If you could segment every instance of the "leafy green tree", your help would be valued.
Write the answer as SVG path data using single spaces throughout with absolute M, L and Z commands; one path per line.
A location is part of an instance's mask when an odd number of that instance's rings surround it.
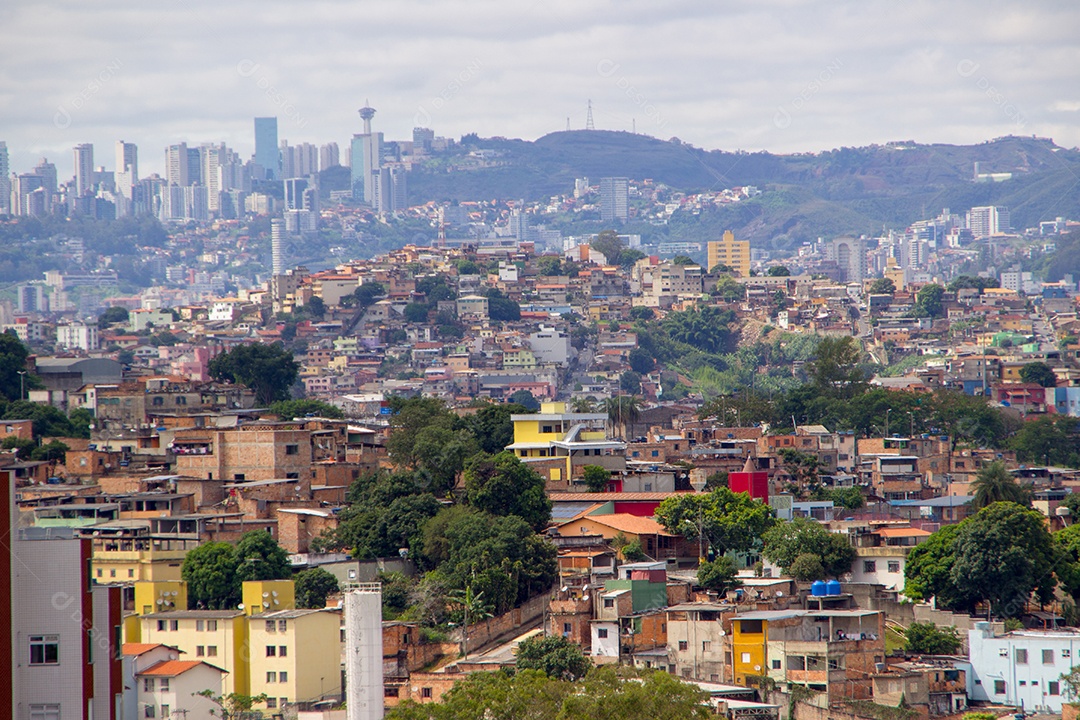
M 293 574 L 288 554 L 268 532 L 260 530 L 246 532 L 238 542 L 236 548 L 237 574 L 239 581 L 288 579 Z
M 518 405 L 524 408 L 526 412 L 536 412 L 540 407 L 540 403 L 530 391 L 525 389 L 520 389 L 511 394 L 509 399 L 512 404 Z
M 682 535 L 690 540 L 706 541 L 719 554 L 749 551 L 755 544 L 776 522 L 771 508 L 759 501 L 751 499 L 746 493 L 735 493 L 727 488 L 720 487 L 706 493 L 682 494 L 665 499 L 655 511 L 655 517 L 668 531 Z
M 923 623 L 915 622 L 910 624 L 905 632 L 905 649 L 910 653 L 937 655 L 950 654 L 956 653 L 961 648 L 961 640 L 955 628 L 951 626 L 939 627 L 929 622 Z
M 406 321 L 412 323 L 423 323 L 427 322 L 430 309 L 429 305 L 426 304 L 413 302 L 406 305 L 403 312 Z
M 537 636 L 527 639 L 518 645 L 515 663 L 517 670 L 538 670 L 546 674 L 550 678 L 575 682 L 585 677 L 592 665 L 577 645 L 561 635 Z
M 427 480 L 426 489 L 438 495 L 446 494 L 453 488 L 459 473 L 463 470 L 466 459 L 476 454 L 479 450 L 479 446 L 474 436 L 466 430 L 452 430 L 434 425 L 417 431 L 413 449 L 419 471 Z
M 605 409 L 608 416 L 608 420 L 611 425 L 620 429 L 622 437 L 626 437 L 628 428 L 634 425 L 640 416 L 641 404 L 640 398 L 632 395 L 622 395 L 610 398 L 605 401 Z
M 671 339 L 707 353 L 716 353 L 726 351 L 734 338 L 730 325 L 737 319 L 733 312 L 712 306 L 699 309 L 671 312 L 662 320 L 662 325 Z
M 420 483 L 412 480 L 410 474 L 396 474 L 380 478 L 364 491 L 350 492 L 351 505 L 340 513 L 338 528 L 320 539 L 320 549 L 350 551 L 355 557 L 365 559 L 397 557 L 401 548 L 408 548 L 411 555 L 415 555 L 421 547 L 421 527 L 438 513 L 442 506 L 432 494 L 418 491 Z M 350 489 L 358 485 L 356 481 Z
M 971 487 L 974 497 L 973 506 L 977 508 L 983 508 L 997 502 L 1011 502 L 1030 507 L 1031 495 L 1028 489 L 1018 484 L 1016 480 L 1002 461 L 993 461 L 979 470 Z
M 817 522 L 804 518 L 797 518 L 789 522 L 778 523 L 763 535 L 764 548 L 763 553 L 766 558 L 788 571 L 799 556 L 807 554 L 818 557 L 827 576 L 838 577 L 850 571 L 851 566 L 856 557 L 856 552 L 844 535 L 833 533 Z
M 884 294 L 893 295 L 896 291 L 896 287 L 894 281 L 888 278 L 878 278 L 873 281 L 870 286 L 869 291 L 870 294 Z
M 791 275 L 790 270 L 785 266 L 779 265 L 781 266 L 774 266 L 769 268 L 766 274 L 771 277 L 786 277 Z
M 515 515 L 525 520 L 536 530 L 544 529 L 551 517 L 551 501 L 546 495 L 544 478 L 519 460 L 512 451 L 504 451 L 495 455 L 479 454 L 471 458 L 466 464 L 464 475 L 465 485 L 465 500 L 471 506 L 494 515 Z
M 827 578 L 828 574 L 826 571 L 821 559 L 818 555 L 811 553 L 802 553 L 795 558 L 787 569 L 788 574 L 797 580 L 804 582 L 810 582 Z
M 644 375 L 649 373 L 655 368 L 655 361 L 649 352 L 641 348 L 635 348 L 629 352 L 628 361 L 632 370 L 640 375 Z
M 1020 371 L 1020 376 L 1024 383 L 1034 383 L 1046 388 L 1055 387 L 1057 383 L 1057 377 L 1052 368 L 1044 362 L 1032 362 L 1024 365 Z
M 23 399 L 25 392 L 38 387 L 39 383 L 36 377 L 29 374 L 22 375 L 18 373 L 27 371 L 27 359 L 30 353 L 27 347 L 11 332 L 2 332 L 0 336 L 0 396 L 9 400 L 17 401 Z
M 325 607 L 327 597 L 339 591 L 339 584 L 336 577 L 324 569 L 317 567 L 302 570 L 294 576 L 295 586 L 295 595 L 297 607 L 317 609 Z
M 970 606 L 963 593 L 953 583 L 953 574 L 952 570 L 955 559 L 954 548 L 962 523 L 944 526 L 910 551 L 905 566 L 905 578 L 904 595 L 916 601 L 929 601 L 932 597 L 936 597 L 938 606 L 946 608 L 958 608 Z
M 944 288 L 936 284 L 929 284 L 922 287 L 916 294 L 915 306 L 913 312 L 916 317 L 924 317 L 935 318 L 940 317 L 944 314 L 942 299 L 944 292 Z
M 391 460 L 397 465 L 415 467 L 419 461 L 414 449 L 418 435 L 423 428 L 439 427 L 451 430 L 455 428 L 457 420 L 456 416 L 448 410 L 444 402 L 438 399 L 421 397 L 407 398 L 393 395 L 388 402 L 392 414 L 390 420 L 391 432 L 385 444 Z
M 69 418 L 61 411 L 54 406 L 23 400 L 17 400 L 8 404 L 4 410 L 2 419 L 9 420 L 19 419 L 32 421 L 32 432 L 35 439 L 43 437 L 89 437 L 89 427 L 75 427 Z
M 637 261 L 648 257 L 645 253 L 633 248 L 626 248 L 620 253 L 619 262 L 620 267 L 627 268 L 632 268 Z
M 98 318 L 98 328 L 105 328 L 114 324 L 126 323 L 129 319 L 129 312 L 126 308 L 118 306 L 114 306 L 109 308 L 102 314 Z
M 857 340 L 849 336 L 844 337 L 823 337 L 818 344 L 815 360 L 810 363 L 808 369 L 812 385 L 827 398 L 851 398 L 865 391 L 870 376 L 861 365 L 862 350 Z
M 953 280 L 948 286 L 949 292 L 955 292 L 961 289 L 978 289 L 981 294 L 987 288 L 999 287 L 999 281 L 995 278 L 987 278 L 978 276 L 962 275 Z
M 481 451 L 493 454 L 500 452 L 513 442 L 513 423 L 510 417 L 515 414 L 526 414 L 530 411 L 525 406 L 514 403 L 498 403 L 484 402 L 475 413 L 462 417 L 462 425 L 476 438 Z
M 489 317 L 492 321 L 501 322 L 512 322 L 520 320 L 521 316 L 520 309 L 520 305 L 516 302 L 506 297 L 501 291 L 496 288 L 490 288 L 484 292 L 488 300 L 488 311 Z
M 738 570 L 733 560 L 727 556 L 721 556 L 712 561 L 701 563 L 698 568 L 697 579 L 699 585 L 723 595 L 743 584 L 737 579 Z
M 607 488 L 608 483 L 612 472 L 601 466 L 593 465 L 585 465 L 582 470 L 584 482 L 590 492 L 595 493 L 604 492 Z
M 590 247 L 603 255 L 609 265 L 618 265 L 625 247 L 617 232 L 613 230 L 606 230 L 599 233 L 596 238 L 592 239 L 590 243 Z
M 299 376 L 299 366 L 291 354 L 279 344 L 246 344 L 237 347 L 212 359 L 209 364 L 209 374 L 218 381 L 228 381 L 245 385 L 255 392 L 256 402 L 265 407 L 276 401 L 289 399 L 289 389 Z
M 30 459 L 37 461 L 43 461 L 58 462 L 62 463 L 66 461 L 66 452 L 70 449 L 68 445 L 58 440 L 53 440 L 48 443 L 42 445 L 36 448 L 31 452 Z
M 1078 422 L 1076 418 L 1065 416 L 1048 416 L 1026 420 L 1010 439 L 1007 445 L 1016 451 L 1018 461 L 1030 463 L 1041 463 L 1049 465 L 1063 465 L 1073 467 L 1080 465 L 1080 459 L 1077 455 L 1077 443 L 1080 438 L 1077 433 Z
M 865 498 L 861 490 L 857 487 L 827 488 L 821 487 L 813 496 L 815 500 L 831 500 L 836 507 L 840 507 L 852 510 L 856 510 L 865 506 Z
M 210 710 L 211 716 L 225 720 L 258 720 L 263 717 L 263 713 L 252 709 L 255 704 L 265 703 L 269 697 L 264 693 L 252 696 L 238 693 L 216 694 L 211 690 L 207 689 L 194 693 L 207 699 L 218 707 Z
M 561 258 L 556 255 L 543 255 L 536 259 L 537 270 L 539 275 L 544 276 L 557 276 L 562 274 L 562 265 Z
M 643 549 L 640 540 L 634 540 L 626 543 L 621 549 L 620 553 L 625 561 L 630 562 L 642 562 L 648 560 L 649 558 Z
M 621 374 L 619 380 L 621 390 L 631 395 L 635 395 L 641 392 L 641 375 L 633 370 L 628 370 Z
M 647 321 L 655 319 L 655 313 L 652 308 L 644 306 L 635 306 L 631 308 L 630 313 L 631 319 L 635 321 Z
M 728 302 L 735 302 L 745 300 L 746 296 L 746 286 L 739 282 L 731 276 L 726 274 L 721 276 L 717 279 L 717 283 L 711 294 L 719 297 Z
M 492 617 L 491 607 L 483 596 L 483 591 L 474 593 L 472 585 L 468 583 L 464 589 L 453 591 L 448 595 L 448 600 L 460 609 L 463 633 L 462 652 L 465 660 L 467 660 L 469 651 L 468 632 L 471 623 Z
M 188 586 L 189 609 L 234 609 L 241 599 L 241 588 L 237 573 L 238 565 L 236 549 L 231 544 L 224 542 L 208 542 L 198 546 L 187 553 L 181 567 L 181 576 Z
M 273 402 L 268 408 L 270 412 L 286 419 L 290 419 L 300 417 L 311 416 L 334 419 L 341 419 L 345 416 L 341 409 L 328 403 L 312 399 L 297 399 Z
M 351 307 L 355 306 L 361 309 L 366 309 L 375 303 L 385 292 L 385 288 L 380 283 L 374 282 L 366 282 L 358 287 L 351 295 L 342 298 L 341 305 L 347 307 Z
M 696 265 L 695 261 L 690 257 L 685 255 L 677 255 L 671 259 L 673 265 L 685 266 Z

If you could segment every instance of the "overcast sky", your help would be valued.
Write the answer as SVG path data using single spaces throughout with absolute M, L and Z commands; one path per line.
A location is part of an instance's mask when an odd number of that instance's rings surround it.
M 591 99 L 596 129 L 629 130 L 709 148 L 799 152 L 911 139 L 923 142 L 974 143 L 1009 134 L 1044 136 L 1070 147 L 1080 145 L 1080 4 L 1074 0 L 1010 2 L 979 0 L 918 1 L 674 0 L 447 0 L 343 1 L 177 0 L 134 3 L 129 0 L 4 0 L 0 5 L 0 140 L 7 141 L 13 171 L 27 171 L 43 154 L 57 164 L 61 179 L 72 176 L 72 146 L 93 141 L 96 163 L 113 170 L 116 139 L 138 143 L 141 175 L 162 169 L 165 144 L 224 141 L 246 158 L 253 152 L 253 116 L 278 115 L 280 139 L 344 145 L 361 124 L 356 110 L 368 99 L 378 111 L 373 125 L 390 139 L 407 139 L 418 123 L 452 138 L 468 132 L 534 139 L 552 131 L 585 127 L 587 100 Z

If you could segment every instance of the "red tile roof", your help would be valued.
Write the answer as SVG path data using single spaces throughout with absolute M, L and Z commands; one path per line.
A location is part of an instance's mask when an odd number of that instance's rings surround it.
M 143 675 L 166 677 L 176 677 L 186 672 L 199 665 L 206 665 L 211 668 L 223 672 L 220 668 L 210 665 L 201 661 L 193 661 L 172 660 L 159 663 L 138 674 Z

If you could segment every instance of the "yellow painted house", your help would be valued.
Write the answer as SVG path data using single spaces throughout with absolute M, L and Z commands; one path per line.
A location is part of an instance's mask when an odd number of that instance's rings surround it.
M 190 539 L 166 537 L 153 537 L 148 534 L 100 535 L 96 531 L 92 540 L 93 555 L 92 562 L 92 575 L 99 584 L 128 583 L 143 581 L 179 581 L 181 577 L 181 565 L 188 551 L 199 544 L 198 539 Z
M 766 675 L 766 649 L 768 620 L 759 617 L 737 616 L 732 620 L 732 661 L 735 684 L 746 686 L 748 677 Z
M 606 427 L 607 417 L 606 413 L 579 413 L 567 412 L 565 403 L 544 402 L 539 413 L 510 416 L 514 426 L 514 442 L 506 447 L 526 463 L 542 461 L 549 468 L 546 477 L 552 481 L 565 481 L 575 476 L 575 467 L 598 465 L 613 470 L 625 469 L 625 442 L 609 437 Z M 552 467 L 551 458 L 558 458 L 559 462 Z
M 227 695 L 231 693 L 250 695 L 249 672 L 251 653 L 248 637 L 248 618 L 241 610 L 179 610 L 140 616 L 141 641 L 145 643 L 158 643 L 178 648 L 189 660 L 201 660 L 225 670 L 228 674 L 223 677 L 222 692 Z
M 267 694 L 268 700 L 262 707 L 272 712 L 296 703 L 312 703 L 341 695 L 341 614 L 335 610 L 296 609 L 255 615 L 248 618 L 251 655 L 249 671 L 251 695 Z

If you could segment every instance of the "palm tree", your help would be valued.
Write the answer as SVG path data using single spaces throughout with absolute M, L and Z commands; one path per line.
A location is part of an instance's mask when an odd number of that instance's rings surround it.
M 576 413 L 589 413 L 593 412 L 593 401 L 586 397 L 578 397 L 572 399 L 570 405 L 572 411 Z
M 637 422 L 640 416 L 641 400 L 637 396 L 627 395 L 621 395 L 606 400 L 605 406 L 609 421 L 613 427 L 620 427 L 621 435 L 625 441 L 627 433 L 627 428 Z
M 473 593 L 472 585 L 468 584 L 464 590 L 457 590 L 450 593 L 448 598 L 451 603 L 460 606 L 463 611 L 463 651 L 464 659 L 468 660 L 468 632 L 469 626 L 472 621 L 491 618 L 492 614 L 489 606 L 483 598 L 483 591 Z
M 1028 489 L 1018 484 L 1003 462 L 997 460 L 987 465 L 978 472 L 976 479 L 971 486 L 974 495 L 973 506 L 980 509 L 996 502 L 1008 501 L 1026 506 L 1030 505 L 1031 497 Z

